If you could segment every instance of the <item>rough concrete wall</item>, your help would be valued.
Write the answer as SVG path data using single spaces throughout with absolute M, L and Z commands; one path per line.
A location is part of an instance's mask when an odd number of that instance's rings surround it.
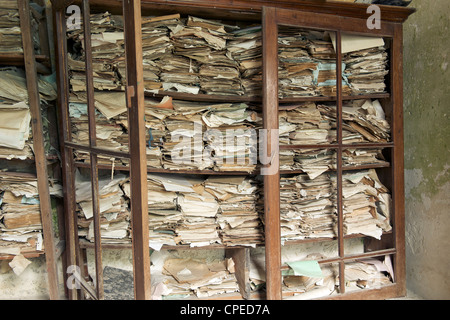
M 427 299 L 450 299 L 450 211 L 450 175 L 449 171 L 450 147 L 450 75 L 448 63 L 448 56 L 450 48 L 449 31 L 450 0 L 413 0 L 412 4 L 417 10 L 407 21 L 404 26 L 404 90 L 405 146 L 406 250 L 407 280 L 407 288 Z

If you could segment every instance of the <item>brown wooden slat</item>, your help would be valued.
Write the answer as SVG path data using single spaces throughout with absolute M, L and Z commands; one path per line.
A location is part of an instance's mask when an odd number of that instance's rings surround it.
M 19 12 L 25 63 L 26 78 L 28 95 L 28 101 L 30 108 L 33 137 L 33 149 L 35 156 L 35 160 L 36 172 L 38 180 L 38 188 L 40 203 L 40 208 L 43 230 L 43 238 L 46 256 L 46 261 L 50 299 L 54 300 L 59 299 L 59 289 L 58 272 L 52 218 L 52 210 L 49 189 L 48 176 L 43 131 L 39 91 L 37 73 L 35 61 L 34 48 L 32 40 L 31 29 L 30 9 L 28 0 L 18 0 Z
M 146 153 L 145 134 L 144 90 L 142 56 L 141 10 L 140 1 L 136 0 L 128 0 L 123 2 L 125 45 L 127 72 L 127 87 L 126 94 L 128 111 L 129 131 L 129 136 L 131 192 L 131 212 L 134 276 L 134 286 L 135 300 L 150 299 L 150 267 L 149 244 L 148 207 Z
M 344 218 L 343 211 L 343 177 L 342 150 L 341 146 L 343 141 L 343 130 L 342 107 L 342 64 L 341 41 L 341 32 L 337 31 L 335 35 L 336 37 L 336 76 L 337 98 L 337 104 L 336 108 L 337 116 L 337 139 L 340 147 L 337 150 L 337 169 L 336 173 L 337 185 L 337 211 L 338 247 L 339 257 L 342 259 L 345 255 L 344 248 L 344 231 L 343 222 Z M 339 264 L 339 291 L 341 294 L 345 293 L 345 267 L 344 262 L 340 259 Z
M 270 6 L 301 11 L 335 15 L 339 15 L 347 17 L 356 17 L 362 19 L 366 19 L 370 16 L 366 12 L 368 5 L 360 3 L 332 2 L 328 2 L 309 0 L 223 0 L 215 0 L 213 7 L 210 0 L 142 0 L 141 4 L 144 15 L 154 14 L 156 10 L 163 12 L 182 12 L 190 14 L 196 14 L 201 13 L 215 17 L 232 19 L 237 17 L 246 16 L 251 17 L 250 13 L 260 13 L 254 19 L 258 20 L 262 11 L 264 6 Z M 416 11 L 414 8 L 408 8 L 396 6 L 390 6 L 380 5 L 382 21 L 391 22 L 402 22 L 406 20 L 409 15 Z M 120 11 L 122 0 L 91 0 L 91 6 L 97 8 L 108 8 L 110 12 L 118 13 Z M 74 3 L 80 3 L 81 0 L 75 0 Z
M 60 131 L 60 142 L 62 171 L 63 193 L 65 220 L 66 244 L 66 254 L 65 252 L 66 264 L 69 266 L 79 265 L 77 252 L 79 252 L 77 220 L 75 197 L 75 183 L 73 161 L 73 149 L 65 147 L 65 142 L 71 140 L 71 130 L 70 119 L 68 109 L 69 87 L 66 39 L 66 29 L 65 8 L 54 10 L 54 38 L 55 48 L 57 88 L 58 94 L 57 100 L 59 115 L 58 115 Z M 67 290 L 68 295 L 68 299 L 76 299 L 78 292 L 75 288 Z
M 90 21 L 90 13 L 89 0 L 83 0 L 83 19 L 85 66 L 88 114 L 89 144 L 90 148 L 96 148 L 97 144 L 96 139 L 96 111 L 95 107 L 93 74 L 91 36 Z M 103 272 L 101 238 L 100 226 L 99 186 L 97 162 L 97 155 L 94 153 L 90 153 L 90 173 L 92 197 L 93 221 L 95 245 L 95 261 L 96 283 L 96 298 L 100 300 L 104 300 Z
M 89 153 L 94 153 L 98 155 L 106 155 L 111 156 L 117 158 L 129 158 L 130 156 L 128 153 L 117 151 L 107 149 L 99 147 L 93 147 L 85 145 L 81 145 L 70 141 L 65 140 L 64 143 L 65 147 L 74 149 L 88 152 Z
M 279 153 L 278 146 L 272 146 L 270 136 L 279 128 L 278 119 L 278 29 L 276 23 L 276 18 L 275 9 L 267 7 L 263 9 L 263 86 L 265 89 L 263 95 L 263 128 L 267 130 L 267 156 L 275 152 L 273 159 L 269 166 L 276 166 L 278 171 L 274 174 L 268 174 L 264 175 L 264 195 L 265 243 L 266 283 L 267 299 L 272 300 L 277 300 L 281 299 L 281 273 L 280 269 L 281 261 L 281 241 L 280 218 L 280 192 Z
M 229 248 L 225 252 L 227 258 L 232 258 L 235 264 L 235 274 L 239 287 L 239 291 L 244 299 L 250 299 L 251 290 L 249 281 L 249 277 L 250 271 L 249 272 L 250 257 L 250 253 L 248 248 Z

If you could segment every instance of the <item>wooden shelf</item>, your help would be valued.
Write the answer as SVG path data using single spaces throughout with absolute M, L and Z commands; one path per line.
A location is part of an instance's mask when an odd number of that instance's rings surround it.
M 329 144 L 313 144 L 291 145 L 279 145 L 280 150 L 285 150 L 306 149 L 336 149 L 341 148 L 345 149 L 366 148 L 391 148 L 395 146 L 393 142 L 382 143 L 378 143 L 362 142 L 364 143 L 344 144 L 339 144 L 335 143 Z
M 261 103 L 261 97 L 243 96 L 223 95 L 201 94 L 193 94 L 176 92 L 162 91 L 157 92 L 159 93 L 145 92 L 145 97 L 150 97 L 161 98 L 165 96 L 169 96 L 176 100 L 182 100 L 204 102 L 216 102 L 220 103 L 229 102 L 233 103 L 246 102 L 254 102 Z
M 330 102 L 337 101 L 337 96 L 306 96 L 304 97 L 282 98 L 278 100 L 280 104 L 289 104 L 305 102 Z M 343 101 L 351 100 L 368 99 L 384 99 L 390 97 L 390 93 L 373 93 L 375 94 L 353 95 L 346 95 L 342 97 Z M 283 111 L 283 106 L 280 106 L 279 109 Z
M 189 169 L 175 170 L 160 168 L 147 167 L 147 173 L 160 173 L 181 174 L 185 174 L 208 175 L 249 175 L 256 174 L 256 171 L 251 173 L 244 171 L 226 171 L 204 170 L 194 170 Z M 130 171 L 130 167 L 125 165 L 116 165 L 113 167 L 112 165 L 98 164 L 97 167 L 102 170 L 126 171 Z M 80 168 L 90 168 L 90 162 L 75 162 L 74 165 Z
M 25 65 L 24 54 L 22 53 L 0 53 L 0 65 L 6 65 L 23 66 Z M 50 60 L 48 56 L 44 55 L 35 55 L 36 62 L 39 62 L 44 64 L 48 64 Z
M 331 2 L 317 4 L 312 1 L 295 1 L 279 0 L 275 1 L 241 0 L 231 1 L 217 0 L 212 7 L 208 0 L 191 1 L 153 0 L 126 3 L 119 0 L 90 0 L 92 12 L 103 12 L 107 10 L 115 14 L 124 13 L 124 20 L 131 24 L 129 29 L 125 28 L 127 43 L 134 45 L 127 47 L 128 113 L 132 130 L 144 131 L 142 124 L 145 103 L 142 98 L 142 87 L 137 85 L 137 75 L 141 73 L 141 67 L 136 58 L 141 59 L 140 33 L 133 23 L 140 21 L 139 15 L 158 15 L 178 13 L 184 16 L 191 15 L 207 19 L 213 17 L 237 21 L 255 22 L 262 25 L 262 50 L 263 54 L 262 81 L 263 94 L 259 96 L 240 96 L 200 94 L 160 91 L 156 93 L 144 92 L 144 97 L 159 99 L 169 95 L 174 99 L 206 103 L 244 103 L 261 108 L 263 119 L 263 129 L 278 130 L 278 113 L 294 105 L 309 102 L 329 102 L 336 105 L 336 143 L 305 145 L 280 145 L 279 150 L 322 149 L 334 149 L 339 157 L 336 162 L 337 169 L 328 169 L 338 177 L 336 187 L 336 236 L 329 238 L 310 238 L 299 240 L 281 241 L 279 174 L 292 174 L 305 173 L 301 170 L 281 170 L 274 175 L 264 175 L 264 206 L 265 240 L 255 247 L 265 247 L 266 292 L 260 295 L 267 299 L 282 299 L 281 252 L 283 246 L 334 241 L 338 244 L 337 256 L 325 259 L 319 263 L 339 263 L 339 297 L 357 297 L 351 292 L 345 294 L 345 263 L 364 257 L 376 257 L 384 255 L 393 255 L 393 265 L 397 283 L 382 289 L 382 297 L 393 297 L 405 289 L 404 244 L 403 168 L 402 99 L 402 61 L 401 50 L 402 42 L 401 23 L 415 10 L 381 5 L 382 25 L 380 29 L 369 30 L 366 25 L 368 5 Z M 385 38 L 389 43 L 389 74 L 386 78 L 386 93 L 355 95 L 344 95 L 341 81 L 336 82 L 336 95 L 279 98 L 276 87 L 279 82 L 277 63 L 277 29 L 280 25 L 336 32 L 336 73 L 342 74 L 341 35 L 347 32 Z M 139 135 L 129 135 L 134 152 L 130 152 L 130 165 L 97 164 L 94 156 L 90 162 L 72 162 L 74 146 L 64 146 L 64 159 L 69 159 L 67 167 L 63 168 L 67 183 L 65 190 L 68 195 L 68 213 L 77 205 L 74 189 L 73 165 L 79 168 L 91 168 L 91 181 L 98 181 L 95 170 L 136 171 L 131 183 L 135 196 L 131 205 L 133 243 L 116 244 L 100 241 L 92 242 L 78 238 L 76 231 L 68 236 L 72 248 L 94 249 L 97 256 L 95 262 L 97 269 L 101 271 L 101 248 L 116 249 L 132 249 L 134 258 L 136 299 L 147 297 L 149 288 L 148 268 L 150 263 L 148 259 L 147 223 L 145 185 L 147 173 L 189 174 L 204 175 L 259 175 L 259 168 L 250 173 L 244 171 L 222 172 L 211 170 L 174 170 L 146 167 L 145 145 Z M 383 169 L 380 179 L 390 188 L 392 199 L 392 231 L 384 232 L 381 241 L 362 234 L 345 235 L 344 220 L 345 216 L 342 178 L 347 170 Z M 342 102 L 361 99 L 379 99 L 392 128 L 392 142 L 380 143 L 365 142 L 346 144 L 343 135 Z M 360 148 L 389 148 L 388 162 L 358 165 L 343 165 L 342 150 Z M 63 61 L 57 65 L 60 82 L 61 107 L 63 133 L 69 137 L 72 128 L 66 122 L 68 118 L 66 107 L 70 90 L 67 79 L 67 63 Z M 234 258 L 249 254 L 251 246 L 228 246 L 220 244 L 196 247 L 188 245 L 162 246 L 161 250 L 195 250 L 212 249 L 238 251 Z M 57 22 L 57 55 L 63 57 L 68 54 L 63 44 L 66 37 L 63 26 L 65 19 L 64 6 L 58 6 L 56 14 Z M 365 239 L 363 253 L 352 255 L 344 252 L 344 239 Z M 235 267 L 243 276 L 249 271 L 246 263 L 241 263 Z M 91 51 L 89 42 L 85 42 L 87 65 L 91 63 Z M 364 297 L 377 297 L 376 290 L 362 290 Z M 95 88 L 87 82 L 87 94 L 92 95 Z M 101 237 L 100 227 L 97 221 L 95 239 Z M 85 251 L 73 254 L 83 262 Z M 77 228 L 76 220 L 69 221 L 73 231 Z M 89 23 L 83 31 L 89 34 Z M 90 126 L 95 121 L 90 113 Z M 80 4 L 81 0 L 75 0 L 74 4 Z M 101 274 L 96 279 L 100 284 Z M 217 297 L 228 299 L 226 295 Z M 94 110 L 91 102 L 90 111 Z
M 37 250 L 33 251 L 21 252 L 21 253 L 24 257 L 28 259 L 32 258 L 36 258 L 40 256 L 45 254 L 44 250 L 36 251 Z M 0 260 L 11 260 L 16 256 L 14 255 L 4 254 L 0 254 Z
M 160 168 L 156 168 L 148 167 L 146 172 L 150 173 L 181 174 L 208 175 L 222 175 L 226 176 L 247 175 L 257 175 L 261 174 L 259 168 L 252 172 L 240 171 L 225 171 L 203 170 L 173 170 Z M 343 171 L 357 170 L 361 170 L 381 168 L 386 168 L 390 167 L 390 163 L 378 163 L 376 164 L 367 164 L 361 165 L 343 166 Z M 130 170 L 129 166 L 121 166 L 115 165 L 114 167 L 111 165 L 98 164 L 97 166 L 98 170 L 121 171 L 129 172 Z M 287 169 L 281 169 L 279 174 L 291 174 L 306 173 L 301 169 L 295 169 L 291 170 Z M 79 168 L 90 168 L 90 164 L 87 162 L 75 162 L 74 165 Z M 334 171 L 337 169 L 330 169 L 326 171 Z
M 377 164 L 369 164 L 361 165 L 343 166 L 342 169 L 343 171 L 362 170 L 372 169 L 383 168 L 387 168 L 391 167 L 390 163 L 381 163 Z M 301 169 L 297 169 L 291 170 L 282 169 L 284 170 L 280 170 L 280 174 L 297 174 L 304 173 L 306 172 Z M 334 168 L 333 169 L 329 169 L 325 172 L 331 172 L 337 170 Z
M 240 96 L 228 95 L 196 94 L 194 94 L 166 91 L 160 91 L 156 93 L 146 91 L 144 96 L 148 97 L 161 98 L 165 96 L 169 96 L 176 100 L 182 100 L 204 102 L 215 102 L 222 103 L 225 101 L 235 103 L 243 102 L 258 103 L 262 103 L 262 96 Z M 336 96 L 303 96 L 305 97 L 282 98 L 278 99 L 280 104 L 289 104 L 307 102 L 330 102 L 338 100 Z M 382 99 L 391 97 L 389 93 L 375 93 L 373 94 L 343 96 L 342 100 L 375 99 Z M 279 106 L 280 110 L 283 110 L 283 106 Z
M 160 250 L 206 250 L 223 249 L 228 250 L 241 248 L 252 248 L 252 246 L 237 245 L 235 246 L 228 246 L 221 244 L 214 244 L 203 246 L 192 247 L 188 244 L 183 245 L 163 245 Z M 320 242 L 325 242 L 338 241 L 337 237 L 324 237 L 322 238 L 308 238 L 297 240 L 289 240 L 284 242 L 282 246 L 283 247 L 301 244 L 305 243 Z M 109 249 L 131 249 L 132 247 L 131 241 L 128 243 L 106 243 L 102 242 L 102 248 Z M 88 249 L 94 249 L 96 244 L 85 239 L 80 239 L 79 243 L 81 248 Z M 361 234 L 353 234 L 349 235 L 345 235 L 344 239 L 366 238 L 368 236 Z M 393 231 L 383 232 L 382 236 L 383 235 L 391 235 Z M 255 247 L 264 247 L 264 243 L 255 244 Z

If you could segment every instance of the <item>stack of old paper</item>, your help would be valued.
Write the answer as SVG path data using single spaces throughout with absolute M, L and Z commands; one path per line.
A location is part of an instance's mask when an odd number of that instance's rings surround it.
M 202 64 L 200 65 L 198 71 L 201 92 L 206 94 L 239 95 L 243 94 L 239 77 L 238 63 L 227 54 L 227 40 L 234 36 L 228 32 L 237 29 L 238 27 L 227 25 L 217 21 L 203 19 L 195 17 L 189 16 L 185 25 L 178 28 L 172 31 L 171 35 L 175 48 L 174 53 L 194 60 Z
M 100 227 L 101 241 L 105 243 L 126 243 L 130 241 L 130 213 L 127 201 L 121 187 L 127 180 L 127 176 L 119 174 L 112 177 L 109 175 L 99 177 L 99 201 Z M 89 241 L 94 242 L 94 227 L 93 218 L 94 214 L 92 197 L 91 182 L 89 178 L 77 173 L 76 178 L 76 198 L 78 209 L 78 225 L 79 229 L 78 233 L 80 237 L 84 237 Z
M 333 295 L 338 293 L 339 283 L 339 268 L 337 264 L 319 264 L 317 260 L 327 259 L 324 255 L 318 254 L 311 254 L 305 259 L 317 259 L 315 260 L 304 260 L 288 262 L 289 270 L 283 270 L 283 294 L 287 300 L 301 300 L 317 298 Z M 392 263 L 389 256 L 385 256 L 384 261 L 373 259 L 363 259 L 345 264 L 345 285 L 346 291 L 350 292 L 363 289 L 378 289 L 384 286 L 392 283 L 393 275 Z
M 302 105 L 283 106 L 283 110 L 279 112 L 279 116 L 281 127 L 282 144 L 326 144 L 334 142 L 336 138 L 336 133 L 334 129 L 334 125 L 332 120 L 324 114 L 321 111 L 315 103 L 307 103 Z
M 95 96 L 97 109 L 95 114 L 96 128 L 96 141 L 97 147 L 124 152 L 128 152 L 128 138 L 121 125 L 115 121 L 116 117 L 107 118 L 103 113 L 97 110 L 106 110 L 101 106 L 106 103 L 110 109 L 117 105 L 121 106 L 122 93 L 118 92 L 112 94 L 111 98 L 116 97 L 109 105 L 107 103 L 108 95 L 98 91 Z M 69 102 L 69 110 L 72 129 L 72 141 L 79 144 L 89 146 L 89 129 L 87 113 L 87 104 L 84 102 Z M 116 164 L 120 165 L 126 163 L 126 159 L 117 159 L 102 155 L 97 155 L 98 163 L 103 164 Z M 75 161 L 90 162 L 90 158 L 88 153 L 82 151 L 74 150 Z M 72 101 L 84 101 L 84 99 L 72 99 Z M 108 112 L 104 114 L 111 116 Z
M 209 193 L 201 189 L 196 192 L 179 193 L 177 201 L 183 215 L 183 224 L 177 227 L 176 231 L 180 238 L 182 244 L 190 244 L 190 246 L 203 246 L 221 242 L 217 228 L 216 217 L 219 207 L 217 200 Z
M 373 142 L 382 143 L 390 141 L 390 125 L 386 118 L 384 111 L 378 100 L 373 100 L 367 99 L 365 100 L 353 100 L 343 105 L 343 111 L 342 115 L 343 121 L 343 142 L 348 144 L 358 142 Z M 336 119 L 336 106 L 318 105 L 321 113 L 327 116 L 331 119 Z
M 180 169 L 197 169 L 202 170 L 211 168 L 213 164 L 211 159 L 203 156 L 204 145 L 203 138 L 203 130 L 205 129 L 200 111 L 204 109 L 196 104 L 189 108 L 190 103 L 178 102 L 174 103 L 185 112 L 176 112 L 168 116 L 164 119 L 165 129 L 165 133 L 162 145 L 163 165 L 164 168 L 175 170 Z
M 167 207 L 167 209 L 176 209 L 178 213 L 172 212 L 170 216 L 170 221 L 166 218 L 165 224 L 170 223 L 170 230 L 173 230 L 176 235 L 176 242 L 182 244 L 188 244 L 192 246 L 197 246 L 208 245 L 215 242 L 220 242 L 216 230 L 215 216 L 217 212 L 218 206 L 214 199 L 204 192 L 202 184 L 204 179 L 200 177 L 172 175 L 168 174 L 150 174 L 149 178 L 160 183 L 164 188 L 166 197 L 169 197 L 167 204 L 174 203 L 175 207 Z M 161 202 L 161 197 L 149 194 L 149 202 L 157 203 Z
M 13 158 L 24 159 L 33 158 L 32 146 L 31 123 L 31 115 L 28 104 L 28 96 L 25 72 L 21 69 L 12 67 L 10 68 L 4 68 L 0 69 L 0 158 L 13 159 Z M 56 91 L 53 85 L 45 78 L 38 78 L 38 84 L 42 106 L 47 105 L 49 101 L 56 99 Z
M 298 29 L 289 28 L 281 28 L 278 37 L 279 71 L 279 94 L 280 98 L 288 97 L 316 95 L 315 73 L 317 73 L 318 62 L 313 60 L 308 51 L 308 40 L 307 38 L 308 32 Z
M 294 163 L 290 169 L 296 170 L 300 169 L 307 174 L 310 179 L 314 179 L 321 174 L 331 169 L 336 169 L 336 153 L 334 150 L 326 149 L 298 149 L 294 151 Z
M 30 127 L 31 115 L 28 106 L 25 102 L 21 102 L 11 105 L 6 105 L 0 104 L 0 157 L 7 157 L 11 155 L 17 156 L 21 156 L 23 151 L 28 151 L 29 148 L 25 150 L 25 145 L 30 136 Z M 11 150 L 17 150 L 15 152 Z
M 344 75 L 348 81 L 353 94 L 366 94 L 384 92 L 386 87 L 385 82 L 385 77 L 388 73 L 387 64 L 387 51 L 383 38 L 353 35 L 343 33 L 341 37 L 343 60 L 345 66 Z M 334 45 L 334 37 L 332 39 Z
M 205 190 L 213 195 L 219 201 L 219 212 L 217 216 L 217 222 L 220 227 L 220 234 L 223 244 L 229 246 L 238 245 L 253 246 L 263 241 L 264 233 L 259 213 L 257 209 L 258 187 L 255 181 L 245 176 L 210 176 L 205 182 Z
M 383 286 L 391 284 L 394 278 L 394 275 L 390 256 L 385 256 L 384 261 L 382 261 L 375 259 L 362 259 L 345 265 L 345 273 L 346 287 L 349 291 L 361 289 L 377 289 Z
M 297 28 L 280 28 L 278 40 L 279 50 L 279 94 L 280 98 L 285 98 L 303 96 L 313 96 L 317 95 L 326 96 L 335 96 L 337 92 L 336 56 L 330 36 L 327 32 L 322 32 Z M 342 78 L 342 90 L 344 94 L 350 94 L 350 88 L 347 83 L 346 78 Z M 342 64 L 343 71 L 346 64 Z
M 151 254 L 152 292 L 152 300 L 159 300 L 184 299 L 218 297 L 223 294 L 230 294 L 239 292 L 239 287 L 235 275 L 235 265 L 233 259 L 229 258 L 215 257 L 211 259 L 197 259 L 187 256 L 183 253 L 166 251 L 156 251 Z
M 346 149 L 342 151 L 342 158 L 344 166 L 352 166 L 374 164 L 384 164 L 386 165 L 390 163 L 386 161 L 381 149 L 373 148 L 368 149 Z
M 225 51 L 226 41 L 226 32 L 223 26 L 214 22 L 190 16 L 180 24 L 175 27 L 171 28 L 170 39 L 174 48 L 173 52 L 175 57 L 174 61 L 176 61 L 179 67 L 174 70 L 176 74 L 170 75 L 170 70 L 161 75 L 165 78 L 162 88 L 166 91 L 175 91 L 196 94 L 200 92 L 201 83 L 199 72 L 201 63 L 206 68 L 204 72 L 207 72 L 207 66 L 212 63 L 213 59 L 221 60 L 221 52 Z M 166 64 L 171 64 L 169 59 Z
M 212 195 L 205 191 L 203 186 L 204 178 L 196 176 L 171 174 L 148 174 L 148 206 L 149 212 L 150 246 L 154 248 L 158 249 L 163 245 L 189 244 L 191 246 L 203 246 L 221 242 L 217 230 L 217 224 L 215 220 L 219 206 L 216 200 Z M 125 194 L 130 197 L 130 186 L 127 182 L 124 186 Z
M 92 67 L 94 87 L 99 90 L 111 90 L 120 89 L 122 85 L 117 69 L 117 64 L 124 59 L 124 45 L 123 22 L 122 16 L 112 15 L 108 12 L 97 14 L 91 14 L 90 18 L 92 55 Z M 86 91 L 86 83 L 84 43 L 84 30 L 80 27 L 68 31 L 68 37 L 73 43 L 73 49 L 68 59 L 71 89 L 74 91 Z
M 13 249 L 24 252 L 37 250 L 39 251 L 43 249 L 42 236 L 42 226 L 39 203 L 39 195 L 37 185 L 37 180 L 25 174 L 16 173 L 0 172 L 0 250 L 3 252 L 5 248 Z M 53 181 L 50 181 L 50 187 L 49 191 L 51 196 L 62 196 L 61 190 L 61 186 Z
M 0 102 L 6 104 L 12 104 L 23 101 L 28 102 L 28 94 L 26 80 L 26 75 L 24 69 L 13 67 L 0 68 Z M 44 103 L 55 100 L 57 96 L 56 88 L 46 77 L 38 77 L 38 85 L 41 102 Z
M 248 109 L 248 105 L 243 103 L 239 104 L 220 104 L 212 106 L 210 109 L 202 114 L 202 118 L 208 129 L 205 133 L 204 138 L 206 142 L 206 151 L 214 158 L 214 169 L 220 171 L 244 171 L 251 172 L 255 169 L 257 161 L 257 133 L 254 129 L 260 120 L 257 113 Z
M 390 214 L 391 198 L 386 187 L 380 182 L 375 169 L 361 171 L 351 172 L 343 174 L 343 200 L 344 226 L 345 234 L 364 234 L 375 238 L 380 239 L 383 231 L 391 231 L 390 218 Z
M 165 175 L 150 174 L 147 179 L 148 185 L 148 198 L 150 247 L 157 248 L 165 244 L 168 245 L 176 245 L 179 241 L 175 232 L 176 227 L 182 222 L 182 213 L 177 207 L 177 193 L 170 186 L 171 176 Z
M 2 44 L 0 48 L 0 52 L 5 53 L 22 53 L 23 51 L 21 32 L 20 25 L 20 19 L 18 10 L 17 1 L 4 1 L 0 1 L 0 43 Z
M 112 90 L 120 88 L 120 83 L 115 71 L 113 69 L 112 64 L 107 63 L 100 61 L 93 60 L 92 66 L 93 76 L 93 80 L 94 88 L 100 90 Z M 86 92 L 86 79 L 85 68 L 86 70 L 85 62 L 80 60 L 75 60 L 70 57 L 68 59 L 68 64 L 70 72 L 70 81 L 71 89 L 75 92 Z
M 227 49 L 231 54 L 234 60 L 239 63 L 240 78 L 243 91 L 246 96 L 262 96 L 262 30 L 260 25 L 257 25 L 233 31 L 234 39 L 227 41 Z
M 162 82 L 178 82 L 179 78 L 175 76 L 176 71 L 183 72 L 184 70 L 177 69 L 179 61 L 176 57 L 172 55 L 173 45 L 169 37 L 170 31 L 178 26 L 181 22 L 179 14 L 157 17 L 144 17 L 142 23 L 143 60 L 144 76 L 144 89 L 150 91 L 158 91 L 163 88 Z M 169 77 L 173 74 L 169 71 L 173 71 L 174 78 Z M 187 76 L 180 81 L 186 81 Z M 123 64 L 123 71 L 125 71 L 125 64 Z M 126 75 L 121 70 L 121 75 Z
M 309 238 L 334 237 L 333 226 L 335 222 L 335 205 L 332 199 L 334 192 L 328 174 L 323 174 L 313 179 L 304 174 L 293 176 L 282 177 L 280 181 L 281 213 L 282 235 L 282 241 Z

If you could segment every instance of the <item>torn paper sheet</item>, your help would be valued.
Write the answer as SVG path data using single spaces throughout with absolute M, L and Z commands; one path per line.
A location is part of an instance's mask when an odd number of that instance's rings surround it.
M 19 276 L 26 268 L 30 263 L 31 265 L 31 261 L 25 258 L 23 255 L 19 254 L 20 255 L 15 256 L 13 260 L 9 263 L 9 265 L 13 270 L 15 274 Z

